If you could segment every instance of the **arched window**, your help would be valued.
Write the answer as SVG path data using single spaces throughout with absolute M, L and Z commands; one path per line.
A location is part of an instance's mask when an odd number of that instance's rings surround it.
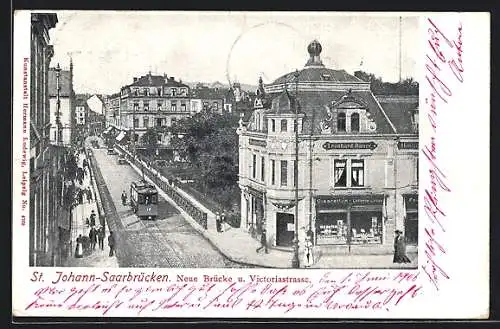
M 354 132 L 359 132 L 360 126 L 360 121 L 359 114 L 357 113 L 353 113 L 351 116 L 351 131 Z
M 346 130 L 346 114 L 344 113 L 338 113 L 337 122 L 337 130 L 340 132 L 345 132 Z

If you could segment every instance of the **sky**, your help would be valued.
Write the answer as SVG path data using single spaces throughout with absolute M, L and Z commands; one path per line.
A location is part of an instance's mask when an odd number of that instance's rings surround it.
M 316 38 L 322 45 L 321 59 L 327 68 L 343 69 L 350 73 L 360 68 L 365 71 L 381 77 L 385 81 L 395 82 L 399 79 L 399 13 L 375 13 L 277 12 L 216 12 L 62 11 L 56 11 L 59 19 L 56 27 L 50 30 L 51 43 L 54 47 L 55 54 L 51 62 L 51 67 L 60 64 L 62 68 L 68 68 L 71 56 L 74 64 L 74 88 L 76 93 L 97 93 L 110 94 L 118 92 L 122 86 L 132 83 L 134 77 L 144 75 L 150 71 L 154 74 L 167 74 L 183 81 L 223 82 L 236 81 L 247 84 L 257 85 L 258 77 L 262 76 L 264 83 L 269 83 L 282 75 L 303 67 L 308 59 L 307 45 Z M 418 53 L 418 17 L 403 15 L 401 25 L 402 77 L 416 77 L 416 57 Z

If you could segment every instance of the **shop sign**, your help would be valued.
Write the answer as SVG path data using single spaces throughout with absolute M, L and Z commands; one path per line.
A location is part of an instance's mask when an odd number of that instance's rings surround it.
M 368 142 L 364 143 L 360 142 L 327 142 L 323 144 L 323 148 L 326 150 L 350 149 L 365 149 L 374 150 L 377 146 L 378 145 L 374 142 Z
M 265 147 L 267 146 L 267 142 L 264 140 L 262 140 L 251 138 L 249 140 L 249 145 L 257 146 L 261 147 Z
M 417 142 L 403 142 L 399 141 L 397 145 L 398 149 L 418 149 L 419 145 L 419 143 Z
M 316 205 L 318 209 L 328 209 L 343 208 L 349 206 L 377 205 L 382 205 L 384 201 L 384 195 L 348 195 L 346 196 L 342 196 L 319 198 L 316 199 Z

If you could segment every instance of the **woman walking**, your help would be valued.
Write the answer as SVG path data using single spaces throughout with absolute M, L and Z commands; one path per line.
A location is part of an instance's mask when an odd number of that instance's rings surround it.
M 394 252 L 393 263 L 411 263 L 411 261 L 406 254 L 406 245 L 404 240 L 404 236 L 402 234 L 403 232 L 399 230 L 395 230 L 396 236 L 394 242 Z

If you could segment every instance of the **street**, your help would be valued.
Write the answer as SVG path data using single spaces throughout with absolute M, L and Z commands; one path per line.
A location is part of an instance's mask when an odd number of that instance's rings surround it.
M 196 267 L 200 268 L 215 267 L 228 267 L 235 268 L 243 266 L 229 260 L 223 256 L 201 235 L 189 224 L 175 208 L 160 197 L 158 207 L 159 217 L 155 220 L 139 220 L 130 207 L 121 204 L 121 191 L 129 192 L 130 183 L 141 178 L 129 165 L 118 165 L 118 155 L 108 155 L 105 149 L 93 149 L 92 152 L 104 181 L 105 186 L 97 179 L 109 227 L 116 234 L 117 244 L 117 256 L 120 267 Z

